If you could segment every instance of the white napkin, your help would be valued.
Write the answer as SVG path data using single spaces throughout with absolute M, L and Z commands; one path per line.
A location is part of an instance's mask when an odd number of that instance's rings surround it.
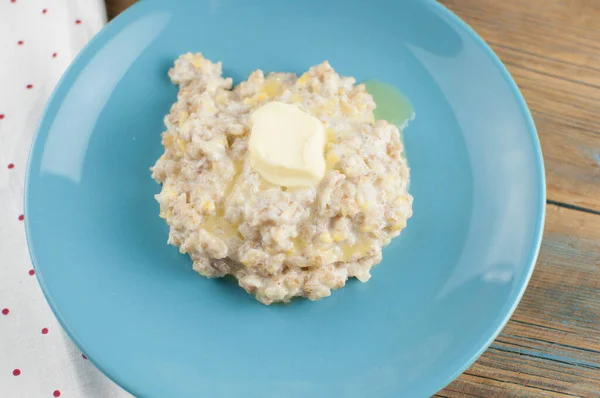
M 41 292 L 28 255 L 23 222 L 23 192 L 25 171 L 30 144 L 44 106 L 59 78 L 78 52 L 107 23 L 103 0 L 1 0 L 0 5 L 0 398 L 33 398 L 42 397 L 87 398 L 132 397 L 99 372 L 79 351 L 65 334 L 53 315 Z

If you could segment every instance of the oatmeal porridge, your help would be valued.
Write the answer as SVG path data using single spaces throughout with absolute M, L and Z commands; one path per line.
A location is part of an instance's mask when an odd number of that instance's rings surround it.
M 241 287 L 262 303 L 287 302 L 297 295 L 315 300 L 331 295 L 331 290 L 343 287 L 348 278 L 354 277 L 365 283 L 370 277 L 370 268 L 381 261 L 383 247 L 401 232 L 412 213 L 412 198 L 408 191 L 409 173 L 397 127 L 383 120 L 374 120 L 375 103 L 362 84 L 357 85 L 353 77 L 340 77 L 327 62 L 312 67 L 299 77 L 293 73 L 271 73 L 266 76 L 261 70 L 254 71 L 247 80 L 232 88 L 232 79 L 222 77 L 221 63 L 213 63 L 199 54 L 184 54 L 169 72 L 170 79 L 179 86 L 177 101 L 165 119 L 166 130 L 161 137 L 165 150 L 152 169 L 152 177 L 163 186 L 156 198 L 160 205 L 160 215 L 170 225 L 169 242 L 192 257 L 194 270 L 207 277 L 234 276 Z M 323 126 L 326 139 L 323 144 L 324 173 L 312 185 L 275 183 L 257 171 L 249 153 L 254 112 L 271 102 L 290 105 L 315 118 Z

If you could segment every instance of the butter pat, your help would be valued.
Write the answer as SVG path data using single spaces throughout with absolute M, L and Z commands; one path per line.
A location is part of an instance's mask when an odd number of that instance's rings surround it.
M 281 186 L 292 187 L 315 186 L 324 178 L 326 166 L 324 156 L 324 150 L 326 142 L 326 135 L 325 128 L 319 120 L 296 106 L 275 101 L 264 105 L 252 113 L 250 120 L 251 124 L 251 134 L 249 142 L 249 153 L 251 166 L 267 181 Z

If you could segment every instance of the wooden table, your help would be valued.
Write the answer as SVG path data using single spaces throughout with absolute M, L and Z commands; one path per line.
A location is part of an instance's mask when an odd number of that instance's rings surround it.
M 506 65 L 524 94 L 536 123 L 545 160 L 548 192 L 546 224 L 540 256 L 528 288 L 513 317 L 491 347 L 460 377 L 439 393 L 435 397 L 555 397 L 559 396 L 600 397 L 600 0 L 442 0 L 444 4 L 472 26 L 490 45 Z M 107 8 L 111 18 L 134 1 L 129 0 L 107 0 Z

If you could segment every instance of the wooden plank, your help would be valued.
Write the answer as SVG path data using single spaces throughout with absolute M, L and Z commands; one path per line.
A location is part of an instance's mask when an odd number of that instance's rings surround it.
M 468 23 L 485 39 L 504 62 L 520 87 L 531 109 L 538 129 L 546 166 L 549 199 L 600 211 L 600 2 L 587 0 L 532 0 L 528 1 L 510 0 L 445 0 L 441 2 L 455 12 Z
M 115 17 L 123 11 L 138 0 L 106 0 L 105 2 L 108 16 L 109 20 Z
M 600 215 L 583 212 L 548 204 L 544 240 L 537 265 L 526 293 L 511 320 L 494 343 L 478 361 L 459 378 L 438 394 L 446 397 L 479 396 L 483 397 L 562 396 L 600 397 Z

